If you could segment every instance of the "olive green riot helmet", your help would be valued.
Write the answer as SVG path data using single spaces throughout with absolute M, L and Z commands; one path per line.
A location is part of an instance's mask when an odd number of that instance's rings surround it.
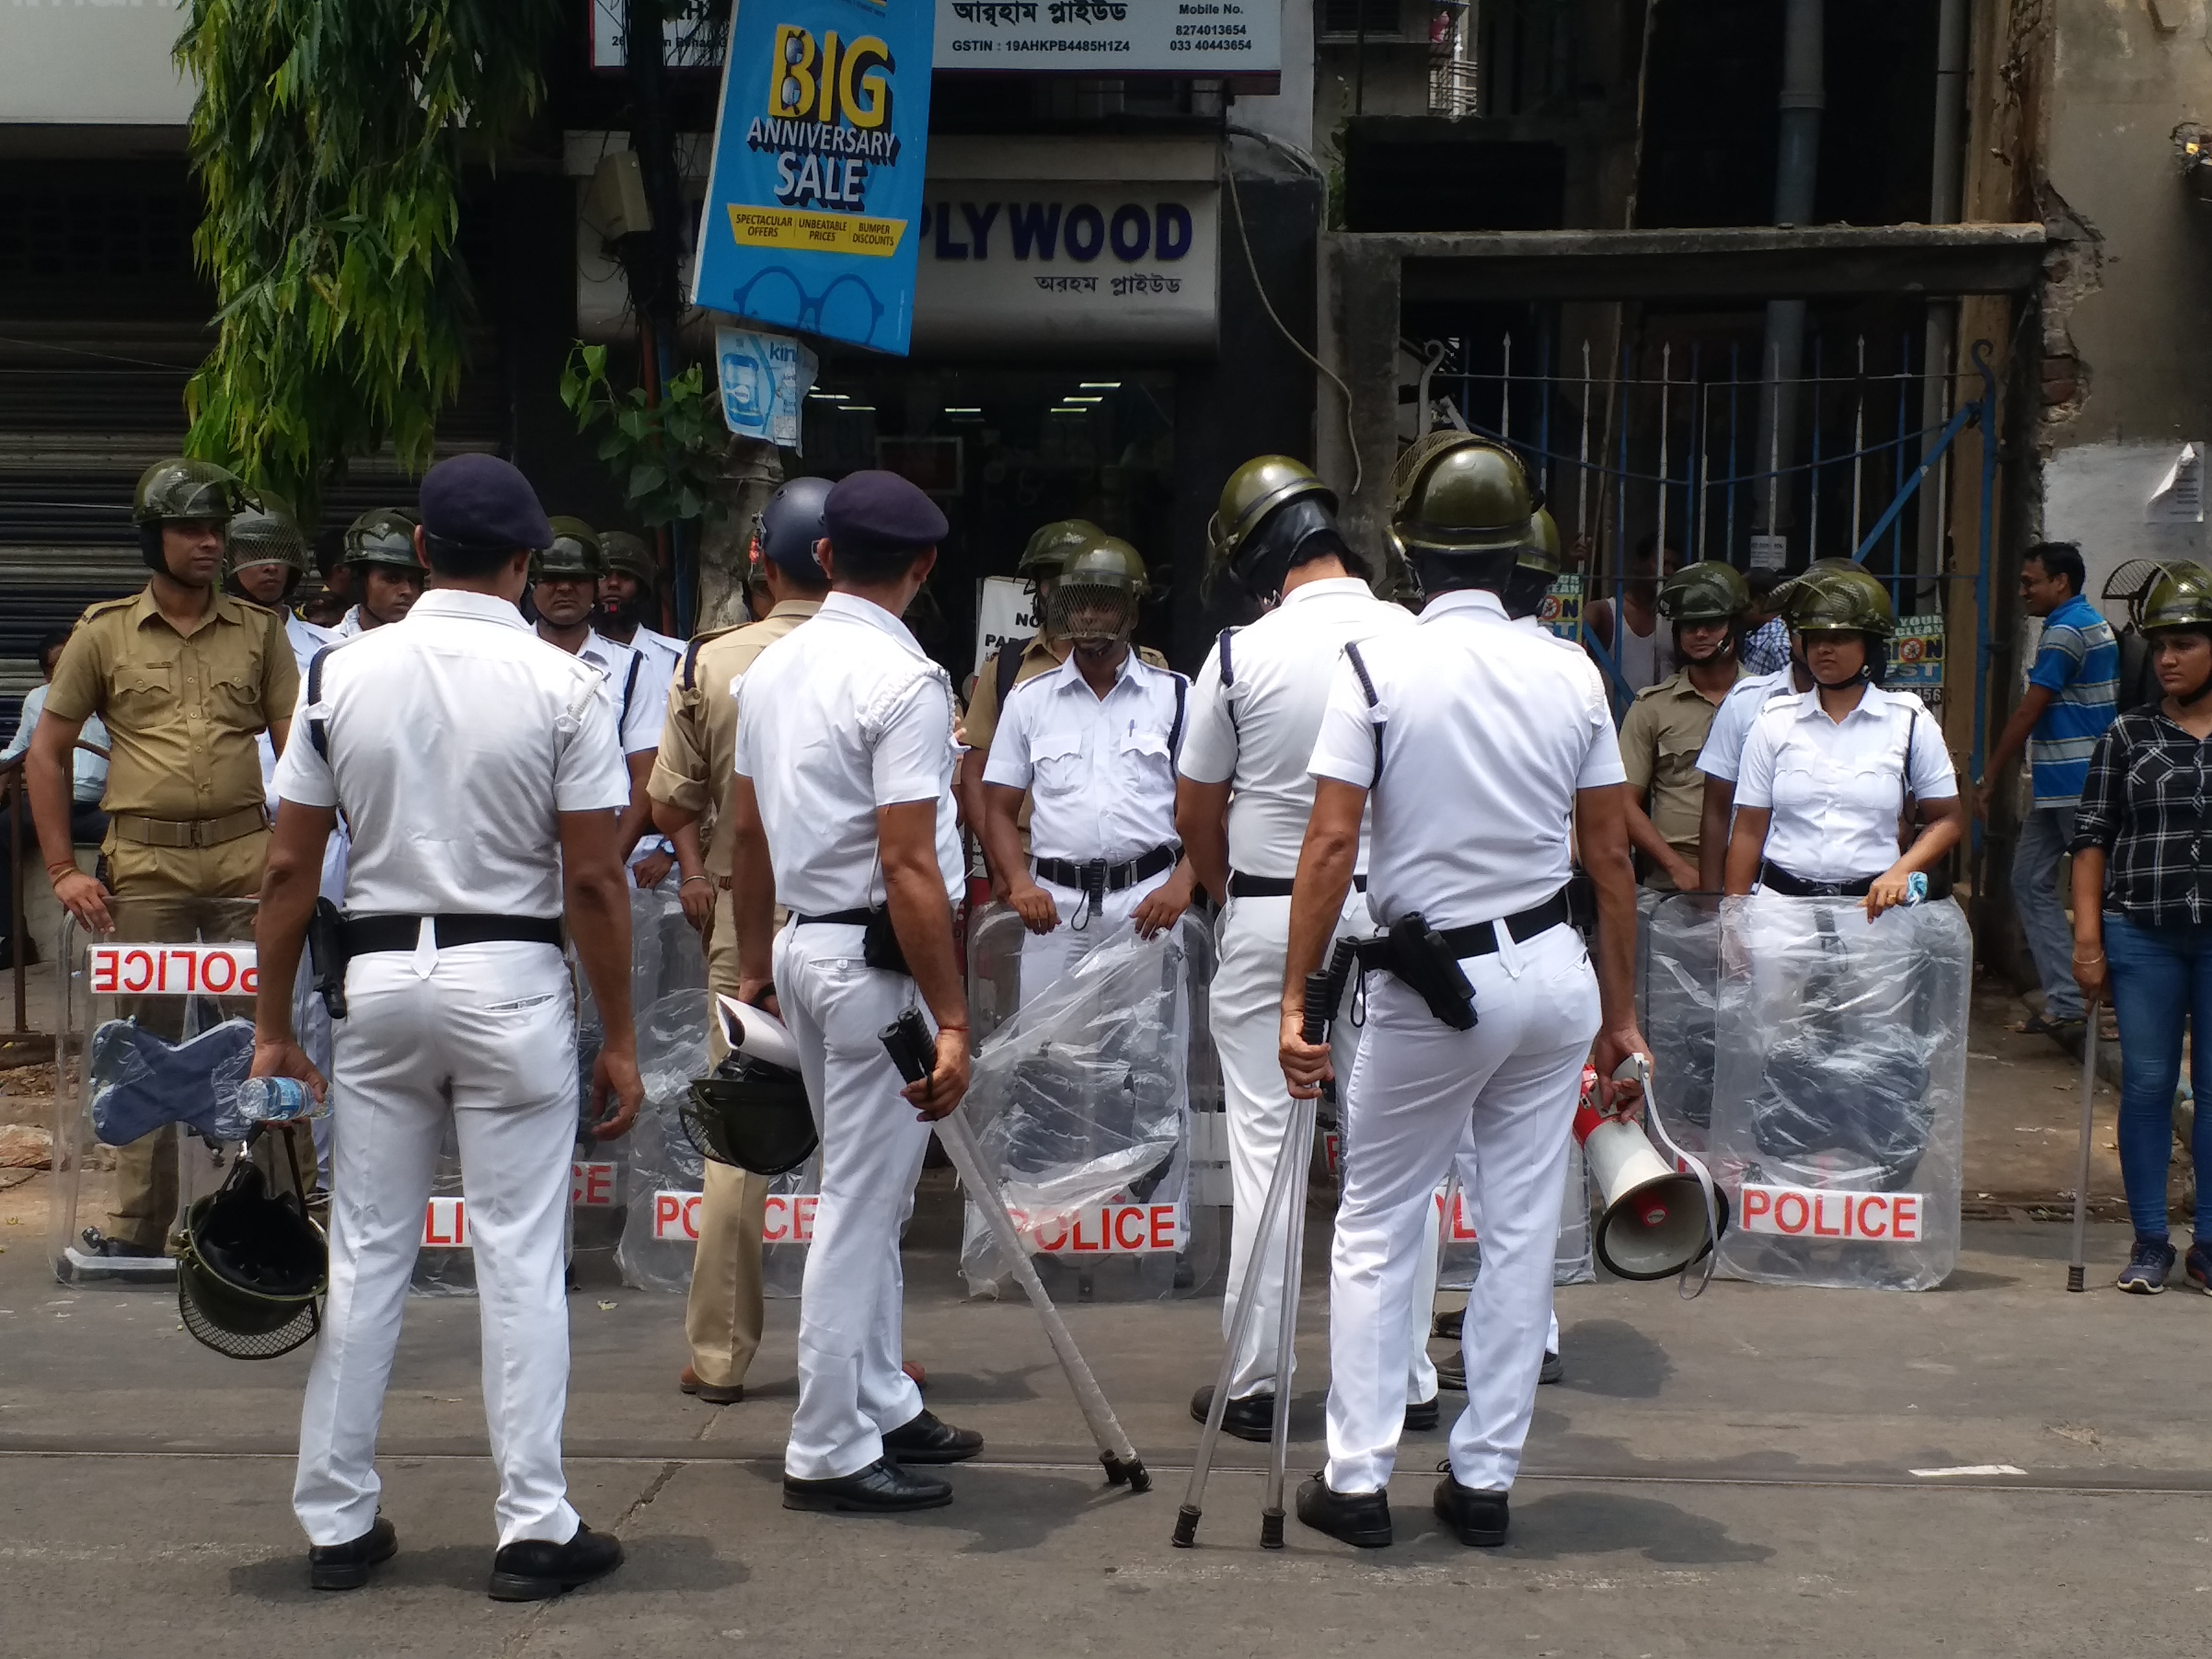
M 533 554 L 529 578 L 532 583 L 560 580 L 595 580 L 607 573 L 608 563 L 599 536 L 586 522 L 571 516 L 556 516 L 548 520 L 554 535 L 550 546 Z
M 272 497 L 264 497 L 260 507 L 248 507 L 230 519 L 226 532 L 226 575 L 233 575 L 242 568 L 262 564 L 281 564 L 289 571 L 283 595 L 289 599 L 311 566 L 305 539 L 291 514 Z
M 1555 578 L 1559 574 L 1562 564 L 1562 543 L 1556 522 L 1547 509 L 1539 507 L 1532 516 L 1528 539 L 1520 549 L 1517 558 L 1518 568 L 1527 570 L 1538 570 Z
M 607 571 L 629 575 L 646 589 L 656 588 L 659 579 L 659 564 L 654 552 L 641 537 L 628 531 L 612 530 L 599 533 L 599 540 Z
M 257 1359 L 278 1357 L 313 1339 L 320 1326 L 320 1299 L 327 1290 L 328 1255 L 323 1235 L 307 1217 L 296 1192 L 277 1194 L 251 1158 L 240 1158 L 219 1189 L 196 1200 L 187 1212 L 185 1245 L 177 1265 L 179 1318 L 188 1334 L 230 1358 Z
M 1063 565 L 1053 582 L 1048 602 L 1048 631 L 1055 638 L 1081 645 L 1098 645 L 1128 640 L 1134 630 L 1139 604 L 1149 591 L 1144 561 L 1131 544 L 1117 538 L 1103 535 Z
M 241 480 L 227 468 L 206 460 L 178 457 L 157 461 L 142 473 L 134 494 L 132 518 L 140 526 L 168 520 L 228 521 L 252 500 Z
M 1863 632 L 1886 639 L 1894 633 L 1894 609 L 1887 590 L 1871 573 L 1850 561 L 1838 561 L 1827 568 L 1814 566 L 1788 585 L 1782 614 L 1788 628 L 1793 632 Z
M 1309 466 L 1291 457 L 1274 453 L 1255 458 L 1237 467 L 1224 484 L 1216 512 L 1206 526 L 1210 556 L 1217 562 L 1235 567 L 1249 540 L 1269 515 L 1291 501 L 1311 499 L 1330 514 L 1336 513 L 1339 498 Z
M 1514 570 L 1522 550 L 1539 533 L 1533 517 L 1540 503 L 1521 461 L 1510 450 L 1472 434 L 1438 434 L 1407 452 L 1393 472 L 1389 536 L 1392 547 L 1413 567 L 1424 589 L 1431 592 L 1449 586 L 1497 586 Z
M 2147 635 L 2163 629 L 2184 629 L 2212 632 L 2212 571 L 2194 562 L 2182 561 L 2166 564 L 2142 601 L 2141 629 Z
M 416 549 L 415 534 L 419 520 L 414 513 L 400 507 L 385 507 L 368 509 L 356 519 L 345 532 L 343 544 L 344 563 L 356 566 L 384 565 L 422 573 L 423 567 Z
M 1037 585 L 1052 582 L 1069 559 L 1106 538 L 1106 532 L 1092 522 L 1078 517 L 1042 524 L 1030 536 L 1018 563 L 1017 577 Z
M 1662 582 L 1656 600 L 1659 614 L 1677 624 L 1736 621 L 1748 611 L 1752 600 L 1746 578 L 1732 566 L 1722 561 L 1702 561 L 1681 568 Z

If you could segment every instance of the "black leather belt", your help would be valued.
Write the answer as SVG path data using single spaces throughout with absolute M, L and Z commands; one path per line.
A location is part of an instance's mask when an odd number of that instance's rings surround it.
M 1759 873 L 1759 885 L 1783 896 L 1807 897 L 1864 897 L 1869 893 L 1875 877 L 1863 877 L 1843 882 L 1825 883 L 1807 880 L 1770 861 L 1762 861 Z M 1947 874 L 1929 873 L 1926 899 L 1932 902 L 1950 897 L 1954 884 Z
M 1516 942 L 1523 942 L 1571 920 L 1571 909 L 1566 890 L 1563 889 L 1539 905 L 1502 919 L 1502 924 Z M 1438 930 L 1455 959 L 1494 953 L 1499 948 L 1496 931 L 1500 923 L 1487 921 L 1463 927 Z
M 548 944 L 558 947 L 563 939 L 560 919 L 467 914 L 447 914 L 430 918 L 404 915 L 380 915 L 343 918 L 338 933 L 344 954 L 349 957 L 379 952 L 412 951 L 417 947 L 422 922 L 432 921 L 436 945 L 441 950 L 482 943 L 510 941 Z
M 866 926 L 877 916 L 878 911 L 871 908 L 859 908 L 816 915 L 800 915 L 792 917 L 796 926 L 834 925 Z
M 1036 878 L 1071 890 L 1084 890 L 1097 881 L 1102 872 L 1103 891 L 1120 891 L 1173 867 L 1181 857 L 1180 846 L 1165 842 L 1126 863 L 1109 865 L 1099 860 L 1083 863 L 1052 858 L 1037 858 L 1033 864 Z
M 1231 897 L 1268 898 L 1289 897 L 1292 895 L 1295 884 L 1294 878 L 1267 878 L 1232 871 L 1229 880 L 1229 892 Z M 1364 893 L 1368 890 L 1368 876 L 1358 873 L 1352 879 L 1355 890 Z

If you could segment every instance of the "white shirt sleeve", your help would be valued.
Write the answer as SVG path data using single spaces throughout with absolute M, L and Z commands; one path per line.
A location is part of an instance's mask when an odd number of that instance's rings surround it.
M 1388 717 L 1386 709 L 1370 708 L 1348 653 L 1337 665 L 1308 769 L 1314 777 L 1345 782 L 1364 789 L 1373 787 L 1376 768 L 1376 721 Z
M 597 683 L 573 706 L 573 726 L 564 719 L 556 742 L 555 802 L 556 812 L 619 810 L 630 804 L 629 778 L 617 737 L 614 690 L 599 676 Z
M 1698 758 L 1697 768 L 1703 775 L 1726 782 L 1735 782 L 1739 771 L 1744 743 L 1752 714 L 1760 704 L 1757 696 L 1732 694 L 1725 696 L 1717 713 Z
M 307 677 L 301 676 L 287 743 L 266 787 L 280 799 L 310 807 L 331 808 L 339 805 L 331 765 L 313 740 L 313 720 L 328 718 L 331 662 L 326 659 L 322 681 L 324 701 L 313 706 L 307 703 Z
M 1959 793 L 1954 769 L 1936 721 L 1909 708 L 1905 711 L 1908 726 L 1905 775 L 1910 793 L 1917 799 L 1936 800 L 1955 799 Z
M 1576 781 L 1577 791 L 1609 787 L 1627 781 L 1619 738 L 1612 721 L 1610 706 L 1602 686 L 1593 673 L 1585 686 L 1589 743 Z
M 889 706 L 876 731 L 871 750 L 872 799 L 878 807 L 939 799 L 944 790 L 952 744 L 952 712 L 949 685 L 936 675 L 922 675 Z
M 1776 719 L 1755 720 L 1742 744 L 1734 800 L 1735 807 L 1764 810 L 1772 809 L 1774 772 L 1783 738 L 1789 730 L 1790 720 L 1779 714 Z
M 1182 775 L 1198 782 L 1211 784 L 1227 782 L 1233 777 L 1237 757 L 1237 736 L 1228 704 L 1229 690 L 1220 684 L 1219 647 L 1218 643 L 1189 686 L 1186 729 L 1178 767 Z
M 986 763 L 983 777 L 986 783 L 1027 790 L 1032 776 L 1030 712 L 1042 691 L 1023 696 L 1019 685 L 1008 696 L 1001 711 Z

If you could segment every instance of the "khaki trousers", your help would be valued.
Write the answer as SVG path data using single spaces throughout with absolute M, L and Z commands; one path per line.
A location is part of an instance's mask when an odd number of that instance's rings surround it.
M 705 1162 L 694 1267 L 684 1317 L 693 1372 L 701 1382 L 715 1387 L 741 1386 L 760 1341 L 764 1320 L 762 1241 L 768 1180 L 743 1170 L 709 1159 Z M 732 895 L 720 888 L 706 944 L 710 994 L 736 994 L 740 977 Z M 728 1054 L 717 1019 L 709 1017 L 709 1063 L 718 1064 Z
M 269 836 L 263 831 L 204 848 L 167 848 L 116 840 L 112 832 L 107 848 L 117 939 L 128 941 L 225 943 L 252 940 Z M 149 1249 L 162 1249 L 178 1214 L 177 1126 L 170 1125 L 116 1150 L 115 1198 L 107 1230 L 110 1237 Z M 184 1004 L 175 998 L 149 999 L 132 1012 L 142 1024 L 172 1042 L 183 1036 Z M 256 1143 L 255 1158 L 281 1191 L 291 1188 L 290 1168 L 276 1135 L 266 1133 Z M 306 1125 L 288 1127 L 303 1178 L 312 1184 L 316 1157 Z M 218 1001 L 222 1018 L 253 1016 L 251 998 L 230 998 Z

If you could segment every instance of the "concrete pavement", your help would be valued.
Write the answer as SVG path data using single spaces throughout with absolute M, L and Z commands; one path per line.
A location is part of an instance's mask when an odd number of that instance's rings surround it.
M 0 1236 L 0 1651 L 32 1656 L 307 1650 L 329 1656 L 915 1652 L 1695 1654 L 2156 1653 L 2197 1651 L 2211 1583 L 2212 1468 L 2188 1414 L 2212 1310 L 2202 1297 L 2064 1294 L 2063 1228 L 1973 1222 L 1960 1271 L 1944 1291 L 1921 1296 L 1778 1291 L 1721 1283 L 1692 1304 L 1668 1286 L 1604 1283 L 1560 1292 L 1568 1381 L 1542 1391 L 1507 1549 L 1464 1550 L 1427 1513 L 1442 1433 L 1407 1437 L 1393 1492 L 1399 1543 L 1356 1553 L 1293 1524 L 1283 1553 L 1257 1549 L 1261 1449 L 1228 1441 L 1195 1552 L 1167 1542 L 1196 1434 L 1185 1405 L 1218 1355 L 1218 1301 L 1072 1308 L 1072 1326 L 1157 1478 L 1144 1497 L 1105 1490 L 1080 1419 L 1026 1305 L 965 1303 L 957 1293 L 953 1194 L 933 1171 L 908 1250 L 908 1355 L 929 1366 L 933 1407 L 989 1435 L 986 1462 L 956 1468 L 953 1507 L 903 1521 L 787 1514 L 775 1483 L 793 1392 L 793 1304 L 775 1304 L 747 1402 L 717 1411 L 678 1395 L 680 1304 L 672 1297 L 591 1286 L 571 1298 L 575 1360 L 567 1435 L 576 1504 L 591 1523 L 620 1530 L 631 1560 L 607 1583 L 532 1609 L 485 1600 L 492 1490 L 476 1379 L 476 1308 L 465 1300 L 414 1301 L 384 1425 L 385 1498 L 403 1553 L 367 1592 L 311 1595 L 287 1498 L 304 1355 L 247 1366 L 198 1349 L 160 1293 L 57 1288 L 21 1220 Z M 1293 1475 L 1318 1467 L 1324 1305 L 1310 1292 L 1294 1421 Z M 2097 1228 L 2094 1275 L 2107 1285 L 2126 1248 L 2124 1229 Z M 2020 1474 L 1915 1473 L 1993 1466 Z M 18 1188 L 0 1219 L 37 1201 Z

